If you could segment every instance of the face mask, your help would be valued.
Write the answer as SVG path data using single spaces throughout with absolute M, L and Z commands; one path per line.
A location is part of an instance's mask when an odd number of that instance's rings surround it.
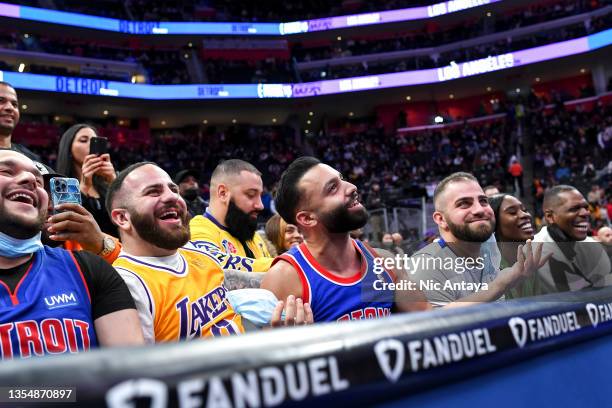
M 249 289 L 240 289 L 227 292 L 227 297 L 235 311 L 243 318 L 248 320 L 258 326 L 265 326 L 270 324 L 272 314 L 278 302 L 278 300 L 272 292 L 264 289 L 251 288 Z M 282 317 L 284 320 L 284 311 Z
M 392 248 L 394 246 L 393 242 L 383 242 L 382 244 L 384 248 Z
M 41 232 L 31 238 L 25 239 L 20 239 L 14 238 L 1 232 L 0 233 L 0 256 L 8 258 L 16 258 L 31 254 L 43 248 L 43 245 L 41 241 Z
M 189 190 L 185 190 L 182 195 L 184 199 L 188 201 L 192 201 L 197 198 L 198 194 L 198 190 L 196 189 L 187 189 Z

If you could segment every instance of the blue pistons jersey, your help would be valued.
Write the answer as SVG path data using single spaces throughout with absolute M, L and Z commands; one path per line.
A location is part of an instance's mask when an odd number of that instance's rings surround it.
M 348 277 L 343 277 L 335 275 L 326 270 L 316 261 L 308 249 L 305 243 L 293 247 L 275 259 L 274 263 L 283 260 L 289 262 L 297 272 L 302 283 L 303 297 L 304 302 L 310 303 L 313 313 L 315 322 L 354 320 L 377 318 L 390 315 L 394 297 L 394 291 L 383 289 L 385 285 L 373 285 L 377 279 L 388 283 L 395 282 L 395 276 L 384 268 L 375 266 L 374 261 L 378 256 L 364 244 L 356 239 L 351 241 L 361 257 L 361 269 L 355 275 Z
M 0 347 L 3 359 L 24 358 L 49 354 L 76 353 L 98 346 L 94 329 L 90 293 L 79 265 L 72 252 L 59 248 L 45 247 L 34 254 L 32 262 L 12 293 L 5 283 L 0 281 Z

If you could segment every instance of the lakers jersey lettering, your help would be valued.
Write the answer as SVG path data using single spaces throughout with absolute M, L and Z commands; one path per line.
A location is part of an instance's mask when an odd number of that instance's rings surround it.
M 220 316 L 228 309 L 228 302 L 226 296 L 226 289 L 223 287 L 218 287 L 191 303 L 188 297 L 184 297 L 177 303 L 176 307 L 180 316 L 179 330 L 181 339 L 190 339 L 201 336 L 202 327 L 208 326 Z M 227 334 L 236 334 L 236 332 L 232 332 L 233 328 L 230 324 L 223 327 L 229 327 Z
M 231 269 L 252 272 L 264 272 L 269 269 L 273 260 L 262 238 L 256 232 L 251 240 L 242 242 L 232 235 L 225 226 L 224 226 L 209 213 L 207 212 L 202 216 L 197 216 L 192 218 L 190 225 L 192 244 L 197 248 L 202 249 L 210 253 L 217 258 L 223 269 Z M 250 253 L 247 257 L 247 249 Z

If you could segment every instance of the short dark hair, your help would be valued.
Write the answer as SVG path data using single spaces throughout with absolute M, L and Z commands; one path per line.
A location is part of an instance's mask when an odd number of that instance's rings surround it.
M 217 179 L 222 177 L 229 176 L 239 176 L 241 171 L 245 171 L 253 173 L 259 176 L 263 174 L 254 166 L 252 164 L 240 159 L 230 159 L 222 162 L 217 165 L 213 172 L 211 176 L 211 183 Z
M 297 224 L 295 217 L 297 208 L 301 200 L 301 193 L 297 185 L 306 172 L 316 165 L 321 164 L 321 161 L 314 157 L 306 156 L 295 159 L 282 174 L 279 182 L 275 196 L 275 202 L 276 210 L 285 221 L 291 224 Z
M 0 85 L 6 86 L 15 89 L 13 85 L 11 83 L 4 81 L 0 81 Z
M 149 165 L 150 164 L 159 167 L 156 163 L 148 161 L 135 163 L 129 166 L 119 173 L 115 179 L 110 185 L 108 189 L 105 202 L 105 206 L 107 211 L 110 216 L 113 209 L 112 205 L 116 195 L 121 189 L 126 178 L 130 173 L 139 168 L 145 165 Z
M 562 202 L 560 194 L 571 191 L 578 191 L 577 188 L 570 185 L 560 184 L 562 185 L 556 185 L 545 191 L 543 199 L 543 210 L 547 210 L 560 205 Z
M 449 184 L 456 182 L 463 181 L 473 181 L 478 183 L 478 181 L 472 174 L 465 172 L 456 172 L 446 177 L 438 183 L 434 191 L 433 200 L 435 209 L 438 210 L 437 200 L 441 194 L 445 191 Z

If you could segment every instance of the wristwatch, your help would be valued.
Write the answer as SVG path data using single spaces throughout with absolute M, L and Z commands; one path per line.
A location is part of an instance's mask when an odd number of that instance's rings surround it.
M 108 256 L 109 255 L 115 250 L 116 246 L 115 240 L 109 236 L 105 236 L 103 240 L 103 248 L 98 254 L 99 256 L 104 257 Z

